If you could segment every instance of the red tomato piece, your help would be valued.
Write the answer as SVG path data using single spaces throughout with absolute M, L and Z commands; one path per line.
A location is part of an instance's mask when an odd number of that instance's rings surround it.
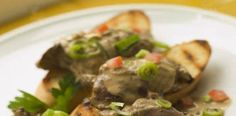
M 140 33 L 141 33 L 141 30 L 137 28 L 133 28 L 133 32 Z
M 109 68 L 118 68 L 122 67 L 123 63 L 123 60 L 121 56 L 117 56 L 117 57 L 111 59 L 106 62 L 108 63 L 106 63 Z
M 146 59 L 153 62 L 158 64 L 158 62 L 159 64 L 162 58 L 162 55 L 157 53 L 149 53 L 151 54 L 147 54 L 145 57 L 145 59 Z
M 224 91 L 218 90 L 214 90 L 216 89 L 212 90 L 208 93 L 212 100 L 216 102 L 222 102 L 228 99 L 229 98 Z
M 104 25 L 99 26 L 97 30 L 95 30 L 99 33 L 103 33 L 109 29 L 107 25 L 103 24 Z

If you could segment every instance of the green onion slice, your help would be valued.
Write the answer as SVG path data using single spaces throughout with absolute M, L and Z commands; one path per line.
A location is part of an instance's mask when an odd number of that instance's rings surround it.
M 151 44 L 152 42 L 154 46 L 159 48 L 168 49 L 170 48 L 168 44 L 158 41 L 154 40 L 151 40 Z
M 223 116 L 224 112 L 220 109 L 212 108 L 208 108 L 204 110 L 202 114 L 202 116 Z
M 146 63 L 140 66 L 137 70 L 137 75 L 143 80 L 150 80 L 154 78 L 158 75 L 159 71 L 158 67 L 155 63 L 148 61 Z
M 90 39 L 86 41 L 77 41 L 70 44 L 68 50 L 68 54 L 71 58 L 76 59 L 85 59 L 95 56 L 101 52 L 101 50 L 99 44 L 97 40 L 92 38 L 93 39 Z
M 207 103 L 211 102 L 212 100 L 210 96 L 208 95 L 206 95 L 202 97 L 202 100 Z
M 157 99 L 157 102 L 156 102 L 158 106 L 168 109 L 172 107 L 172 103 L 168 101 L 161 98 Z
M 118 107 L 123 107 L 124 105 L 124 103 L 120 102 L 111 102 L 111 104 L 109 106 L 112 108 L 110 109 L 114 109 Z
M 42 115 L 43 116 L 70 116 L 66 113 L 61 111 L 57 111 L 50 109 L 46 110 Z
M 132 115 L 128 112 L 123 111 L 119 110 L 115 111 L 118 112 L 116 113 L 122 116 L 130 116 Z
M 110 105 L 109 105 L 112 110 L 116 111 L 117 114 L 124 116 L 130 116 L 130 113 L 128 112 L 122 111 L 118 108 L 122 107 L 121 108 L 124 106 L 124 103 L 118 102 L 111 102 Z
M 122 39 L 115 43 L 115 47 L 119 53 L 123 53 L 135 44 L 140 40 L 140 37 L 137 35 L 131 35 L 126 38 Z
M 148 50 L 142 49 L 134 56 L 137 58 L 143 58 L 148 54 L 150 53 Z

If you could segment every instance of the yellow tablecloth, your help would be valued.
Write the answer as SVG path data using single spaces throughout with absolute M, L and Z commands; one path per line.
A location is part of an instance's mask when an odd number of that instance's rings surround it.
M 32 22 L 35 21 L 48 17 L 52 16 L 71 11 L 87 8 L 99 6 L 112 5 L 117 4 L 136 3 L 148 3 L 159 4 L 157 3 L 166 4 L 175 4 L 191 6 L 198 7 L 209 10 L 213 10 L 227 14 L 231 15 L 236 16 L 236 0 L 68 0 L 68 1 L 55 5 L 33 13 L 30 15 L 12 22 L 0 26 L 0 34 L 4 33 L 16 28 Z

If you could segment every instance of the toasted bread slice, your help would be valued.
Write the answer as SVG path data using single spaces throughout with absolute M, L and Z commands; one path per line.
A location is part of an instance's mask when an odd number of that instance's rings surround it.
M 175 101 L 179 99 L 187 94 L 194 89 L 196 85 L 199 81 L 201 79 L 201 75 L 203 71 L 208 63 L 209 59 L 211 55 L 211 50 L 210 46 L 208 42 L 204 40 L 195 40 L 190 42 L 177 45 L 173 47 L 167 52 L 166 57 L 170 60 L 171 60 L 187 69 L 187 70 L 190 74 L 192 77 L 194 81 L 186 88 L 175 93 L 173 93 L 166 95 L 166 99 L 173 101 Z
M 45 103 L 49 106 L 54 105 L 52 104 L 56 101 L 55 100 L 50 91 L 51 91 L 52 88 L 56 88 L 60 87 L 58 85 L 59 80 L 60 80 L 66 75 L 64 74 L 68 74 L 68 72 L 63 70 L 50 70 L 47 74 L 45 78 L 42 80 L 37 89 L 35 94 L 37 98 Z M 92 88 L 88 87 L 81 87 L 78 93 L 74 96 L 73 100 L 70 105 L 70 110 L 72 110 L 80 103 L 81 103 L 84 98 L 90 96 Z
M 63 75 L 67 72 L 66 71 L 60 70 L 61 71 L 57 70 L 52 70 L 48 72 L 46 76 L 40 83 L 37 88 L 35 93 L 36 97 L 45 103 L 50 106 L 51 105 L 54 103 L 54 99 L 50 91 L 53 88 L 58 88 L 58 83 L 61 78 L 62 80 Z
M 139 10 L 131 10 L 127 12 L 124 12 L 115 16 L 109 20 L 96 27 L 92 30 L 93 32 L 99 29 L 104 25 L 105 25 L 109 28 L 114 29 L 122 29 L 126 30 L 137 31 L 141 33 L 150 33 L 151 29 L 151 26 L 149 18 L 147 17 L 143 11 Z

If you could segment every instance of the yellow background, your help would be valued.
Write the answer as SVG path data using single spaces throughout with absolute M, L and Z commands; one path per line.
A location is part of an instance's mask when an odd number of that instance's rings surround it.
M 102 6 L 116 4 L 136 3 L 150 3 L 157 4 L 159 3 L 184 5 L 198 7 L 209 10 L 212 10 L 224 13 L 230 15 L 236 16 L 236 0 L 68 0 L 68 1 L 58 4 L 55 5 L 33 13 L 28 16 L 24 17 L 13 22 L 8 23 L 1 26 L 0 27 L 0 34 L 4 33 L 11 30 L 34 21 L 40 20 L 44 18 L 52 16 L 71 11 L 87 8 L 99 6 Z

